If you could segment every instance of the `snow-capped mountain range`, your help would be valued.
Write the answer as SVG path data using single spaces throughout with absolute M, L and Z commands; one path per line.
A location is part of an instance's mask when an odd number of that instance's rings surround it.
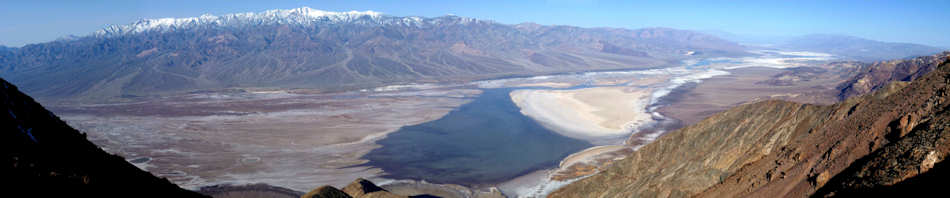
M 330 12 L 303 7 L 259 12 L 176 18 L 146 19 L 124 25 L 113 25 L 87 36 L 73 37 L 11 49 L 0 50 L 0 76 L 20 86 L 33 96 L 46 99 L 72 99 L 96 102 L 113 98 L 150 96 L 204 90 L 217 90 L 239 87 L 303 88 L 333 91 L 359 89 L 404 83 L 448 81 L 456 82 L 508 76 L 613 69 L 652 68 L 673 64 L 678 60 L 700 56 L 740 55 L 745 53 L 743 47 L 734 43 L 696 32 L 666 28 L 623 29 L 617 28 L 587 28 L 559 25 L 518 24 L 514 25 L 452 15 L 436 17 L 392 16 L 370 11 Z
M 290 9 L 277 9 L 260 12 L 253 12 L 229 14 L 218 16 L 207 14 L 196 17 L 176 18 L 143 19 L 127 25 L 111 25 L 97 31 L 92 35 L 99 36 L 111 36 L 156 31 L 169 31 L 186 28 L 192 28 L 206 26 L 233 26 L 285 24 L 296 25 L 337 24 L 344 23 L 366 25 L 398 25 L 417 26 L 438 24 L 450 21 L 464 24 L 473 22 L 492 23 L 492 21 L 480 20 L 465 17 L 449 16 L 434 18 L 428 18 L 415 16 L 403 17 L 392 16 L 373 11 L 355 11 L 337 12 L 314 9 L 307 7 Z

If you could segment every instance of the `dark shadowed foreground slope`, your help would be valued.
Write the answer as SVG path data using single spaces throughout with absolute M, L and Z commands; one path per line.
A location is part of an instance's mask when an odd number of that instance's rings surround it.
M 119 156 L 108 154 L 86 139 L 85 135 L 69 126 L 5 80 L 0 80 L 0 111 L 4 112 L 0 117 L 0 147 L 3 161 L 0 173 L 7 182 L 4 187 L 5 195 L 17 195 L 25 197 L 52 197 L 56 196 L 81 197 L 203 197 L 200 194 L 182 189 L 166 180 L 159 178 L 137 168 Z
M 605 171 L 567 186 L 551 194 L 552 197 L 685 197 L 689 196 L 710 197 L 788 197 L 846 195 L 873 192 L 908 193 L 907 190 L 923 190 L 911 193 L 924 193 L 944 190 L 940 188 L 925 188 L 947 171 L 943 161 L 950 151 L 950 114 L 947 101 L 950 95 L 950 66 L 945 61 L 930 72 L 911 82 L 894 82 L 870 94 L 852 98 L 832 106 L 816 106 L 774 101 L 768 101 L 745 105 L 717 114 L 696 124 L 663 136 Z

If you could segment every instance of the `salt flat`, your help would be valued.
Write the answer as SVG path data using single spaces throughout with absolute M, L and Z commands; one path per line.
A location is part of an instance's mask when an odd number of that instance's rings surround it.
M 353 166 L 367 162 L 360 157 L 379 146 L 374 142 L 403 126 L 416 124 L 440 118 L 454 108 L 469 101 L 468 97 L 479 94 L 479 90 L 465 89 L 440 90 L 327 94 L 297 93 L 282 91 L 256 91 L 237 93 L 200 93 L 131 103 L 61 107 L 55 110 L 66 122 L 89 135 L 90 140 L 108 151 L 136 161 L 136 165 L 159 176 L 167 178 L 184 187 L 194 189 L 202 186 L 225 183 L 241 184 L 261 182 L 305 192 L 323 184 L 342 186 L 359 177 L 370 178 L 383 174 L 379 168 Z
M 588 139 L 609 136 L 620 136 L 630 133 L 633 127 L 650 121 L 650 116 L 646 111 L 646 106 L 649 101 L 650 90 L 625 87 L 596 87 L 573 90 L 519 90 L 511 92 L 511 98 L 521 109 L 522 113 L 540 122 L 565 136 L 581 139 Z

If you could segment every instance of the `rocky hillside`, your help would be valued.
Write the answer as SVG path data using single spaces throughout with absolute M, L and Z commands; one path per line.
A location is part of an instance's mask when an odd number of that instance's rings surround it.
M 452 188 L 444 185 L 413 182 L 394 186 L 390 184 L 380 187 L 368 180 L 359 178 L 349 184 L 341 189 L 326 185 L 318 187 L 302 196 L 304 198 L 401 198 L 410 198 L 408 197 L 421 198 L 439 197 L 448 198 L 501 198 L 506 197 L 495 189 L 488 191 L 482 191 L 474 192 L 466 190 L 467 194 L 462 191 L 458 191 L 448 190 Z
M 778 101 L 766 101 L 742 106 L 717 114 L 698 123 L 667 134 L 640 149 L 607 170 L 567 186 L 551 194 L 552 197 L 584 197 L 580 195 L 590 194 L 594 197 L 684 197 L 700 192 L 733 173 L 743 165 L 756 160 L 775 151 L 790 140 L 792 135 L 800 125 L 806 126 L 820 124 L 822 115 L 830 111 L 817 106 Z
M 932 55 L 907 59 L 884 61 L 876 62 L 868 64 L 859 64 L 862 65 L 850 73 L 856 74 L 848 80 L 839 85 L 838 88 L 841 92 L 838 97 L 843 100 L 853 96 L 864 95 L 887 85 L 891 82 L 898 81 L 912 81 L 930 72 L 950 56 L 950 51 Z M 849 64 L 847 63 L 834 63 L 837 64 Z
M 873 62 L 844 61 L 806 67 L 787 68 L 786 71 L 773 76 L 768 80 L 759 83 L 775 86 L 788 86 L 803 82 L 814 81 L 822 79 L 843 79 L 835 87 L 838 100 L 844 100 L 850 97 L 864 95 L 884 87 L 892 82 L 899 81 L 910 82 L 928 73 L 950 56 L 950 51 L 932 55 L 901 59 Z
M 365 179 L 360 178 L 349 184 L 341 190 L 330 186 L 321 186 L 302 196 L 302 198 L 408 198 L 408 196 L 397 195 L 386 190 Z
M 236 185 L 224 184 L 201 187 L 198 191 L 199 193 L 216 198 L 260 198 L 264 197 L 271 198 L 294 198 L 302 196 L 304 193 L 285 188 L 262 183 L 255 184 Z
M 920 188 L 947 170 L 930 173 L 930 169 L 941 170 L 950 147 L 950 131 L 947 127 L 950 117 L 947 100 L 950 96 L 950 64 L 943 62 L 932 71 L 913 81 L 892 83 L 871 94 L 852 98 L 838 104 L 827 106 L 806 105 L 787 102 L 769 101 L 745 105 L 717 114 L 694 125 L 670 133 L 643 147 L 607 170 L 567 186 L 551 194 L 551 197 L 685 197 L 689 196 L 710 197 L 792 197 L 838 195 L 912 189 L 937 191 L 941 188 Z
M 391 16 L 373 12 L 330 12 L 305 8 L 186 18 L 148 19 L 125 25 L 110 26 L 89 36 L 31 45 L 0 51 L 0 75 L 23 88 L 25 92 L 44 100 L 49 99 L 77 98 L 94 100 L 235 87 L 311 88 L 325 90 L 346 89 L 396 83 L 478 79 L 514 75 L 605 69 L 659 67 L 696 54 L 704 56 L 724 56 L 744 54 L 743 47 L 734 43 L 696 32 L 664 28 L 637 29 L 587 28 L 530 24 L 511 25 L 464 17 L 446 16 L 432 18 Z
M 131 197 L 137 196 L 158 197 L 204 197 L 200 194 L 182 189 L 167 180 L 156 177 L 136 167 L 119 156 L 108 154 L 86 139 L 85 135 L 69 126 L 5 80 L 0 80 L 0 108 L 6 111 L 0 117 L 0 126 L 3 130 L 0 134 L 0 151 L 2 151 L 2 164 L 0 174 L 6 179 L 5 192 L 10 195 L 33 197 Z

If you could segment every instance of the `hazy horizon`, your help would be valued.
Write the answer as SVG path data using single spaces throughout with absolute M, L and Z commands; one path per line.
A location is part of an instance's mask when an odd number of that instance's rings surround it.
M 411 16 L 434 17 L 451 14 L 512 24 L 531 22 L 546 25 L 567 25 L 583 27 L 643 28 L 650 27 L 663 27 L 701 31 L 720 31 L 738 35 L 759 37 L 768 36 L 785 37 L 812 34 L 833 34 L 854 36 L 879 41 L 913 43 L 945 48 L 950 47 L 950 39 L 944 36 L 944 32 L 950 32 L 950 27 L 932 24 L 950 18 L 950 13 L 941 12 L 940 8 L 950 7 L 950 1 L 893 1 L 868 3 L 847 1 L 819 2 L 706 2 L 681 1 L 674 3 L 642 2 L 623 2 L 592 0 L 555 0 L 520 2 L 450 2 L 428 1 L 397 2 L 359 1 L 290 1 L 268 2 L 236 1 L 213 1 L 191 2 L 184 1 L 132 2 L 104 0 L 92 2 L 12 2 L 0 9 L 0 17 L 22 19 L 0 21 L 0 45 L 16 47 L 34 43 L 48 42 L 71 35 L 85 36 L 108 25 L 128 24 L 141 19 L 175 17 L 192 17 L 208 14 L 216 15 L 302 7 L 331 11 L 370 10 L 394 16 Z

